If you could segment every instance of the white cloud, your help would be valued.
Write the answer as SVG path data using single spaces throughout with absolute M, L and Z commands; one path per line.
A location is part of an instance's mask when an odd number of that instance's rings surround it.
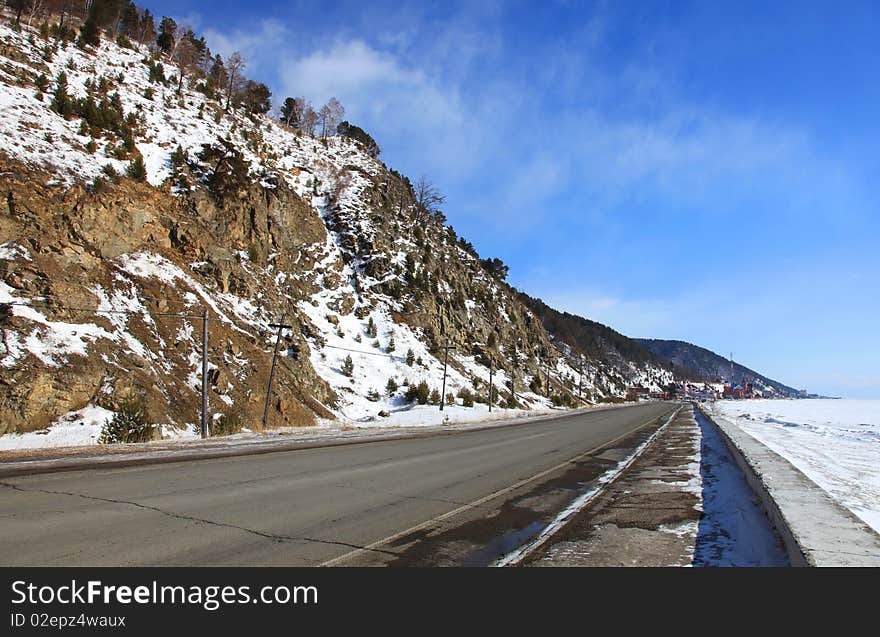
M 445 86 L 422 70 L 406 65 L 399 56 L 378 49 L 359 39 L 341 41 L 298 58 L 282 61 L 279 73 L 283 94 L 294 96 L 303 95 L 319 105 L 331 97 L 337 97 L 346 109 L 346 117 L 373 131 L 381 130 L 383 134 L 378 136 L 380 145 L 396 145 L 407 150 L 420 147 L 425 153 L 422 171 L 431 172 L 438 156 L 449 157 L 454 154 L 464 158 L 465 130 L 469 121 L 457 86 Z
M 253 74 L 257 69 L 273 66 L 277 64 L 289 35 L 288 29 L 279 19 L 263 19 L 254 27 L 238 29 L 230 33 L 226 33 L 209 28 L 204 31 L 205 38 L 214 53 L 218 53 L 225 58 L 237 51 L 241 53 L 247 64 L 247 74 Z

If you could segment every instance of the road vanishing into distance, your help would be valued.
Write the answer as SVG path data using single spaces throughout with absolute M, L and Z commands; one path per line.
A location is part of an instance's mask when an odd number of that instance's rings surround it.
M 150 465 L 83 470 L 0 479 L 0 565 L 485 565 L 535 534 L 589 483 L 646 438 L 676 407 L 662 402 L 636 406 L 578 413 L 520 424 L 410 438 L 261 454 Z

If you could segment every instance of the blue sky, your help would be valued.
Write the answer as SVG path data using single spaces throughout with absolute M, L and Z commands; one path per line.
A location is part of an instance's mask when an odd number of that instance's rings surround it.
M 448 221 L 486 256 L 500 256 L 511 268 L 510 283 L 558 307 L 603 322 L 630 336 L 682 339 L 705 346 L 789 384 L 826 394 L 880 398 L 880 196 L 880 138 L 876 113 L 880 98 L 880 4 L 868 2 L 572 2 L 204 2 L 144 0 L 153 13 L 188 22 L 224 55 L 240 49 L 249 64 L 247 74 L 271 86 L 274 96 L 305 95 L 318 105 L 335 95 L 347 109 L 347 118 L 370 131 L 383 148 L 383 161 L 414 178 L 426 173 L 447 196 Z

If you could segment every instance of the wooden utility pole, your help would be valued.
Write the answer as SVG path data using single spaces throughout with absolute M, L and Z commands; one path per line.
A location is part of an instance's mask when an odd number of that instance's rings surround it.
M 203 323 L 202 328 L 202 381 L 201 396 L 202 400 L 201 411 L 201 436 L 203 439 L 209 437 L 208 406 L 208 311 L 205 307 L 202 319 Z
M 512 369 L 511 380 L 511 384 L 512 404 L 515 408 L 516 404 L 516 395 L 515 386 L 516 376 L 518 368 L 517 351 L 516 347 L 514 344 L 513 353 Z
M 579 393 L 579 397 L 582 402 L 583 400 L 583 391 L 584 369 L 584 358 L 581 354 L 580 361 L 580 372 Z
M 445 392 L 447 372 L 448 362 L 448 353 L 450 349 L 454 349 L 454 346 L 445 345 L 440 349 L 444 349 L 443 377 L 442 382 L 442 387 L 440 405 L 440 410 L 443 411 L 446 398 L 446 392 Z
M 549 399 L 551 394 L 550 389 L 549 366 L 549 356 L 545 361 L 545 371 L 546 389 L 546 393 Z
M 294 326 L 284 324 L 285 315 L 282 314 L 279 323 L 273 324 L 269 324 L 269 328 L 277 328 L 277 332 L 270 371 L 262 420 L 262 424 L 264 428 L 267 426 L 268 418 L 268 413 L 271 397 L 271 391 L 274 375 L 279 347 L 283 329 L 289 329 Z
M 488 404 L 488 408 L 490 414 L 492 410 L 493 394 L 493 358 L 489 356 L 489 383 Z
M 443 373 L 440 403 L 439 409 L 443 412 L 446 399 L 446 390 L 445 392 L 448 363 L 448 351 L 453 348 L 448 345 L 448 340 L 445 333 L 445 324 L 443 314 L 440 312 L 440 322 L 441 336 L 443 336 L 444 342 L 442 348 L 444 351 Z

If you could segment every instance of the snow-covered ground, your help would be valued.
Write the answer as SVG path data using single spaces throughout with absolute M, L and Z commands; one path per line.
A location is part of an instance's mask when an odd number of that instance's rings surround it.
M 456 405 L 446 405 L 442 412 L 436 405 L 411 405 L 392 411 L 388 417 L 369 418 L 359 422 L 348 420 L 324 420 L 316 427 L 274 428 L 263 433 L 246 431 L 221 439 L 231 443 L 275 438 L 282 436 L 331 438 L 342 432 L 346 432 L 348 437 L 355 437 L 354 430 L 361 430 L 366 435 L 380 434 L 384 431 L 434 427 L 440 425 L 472 423 L 487 423 L 552 414 L 557 410 L 518 410 L 493 407 L 491 414 L 487 405 L 477 403 L 472 409 Z M 87 446 L 97 444 L 104 424 L 115 413 L 107 409 L 90 405 L 82 409 L 66 414 L 44 429 L 23 434 L 16 433 L 0 435 L 0 452 L 7 451 Z M 162 425 L 163 441 L 196 441 L 198 437 L 191 426 L 181 428 L 168 425 Z
M 709 407 L 713 412 L 734 421 L 745 431 L 788 460 L 835 499 L 880 533 L 880 400 L 843 400 L 776 400 L 720 401 Z

